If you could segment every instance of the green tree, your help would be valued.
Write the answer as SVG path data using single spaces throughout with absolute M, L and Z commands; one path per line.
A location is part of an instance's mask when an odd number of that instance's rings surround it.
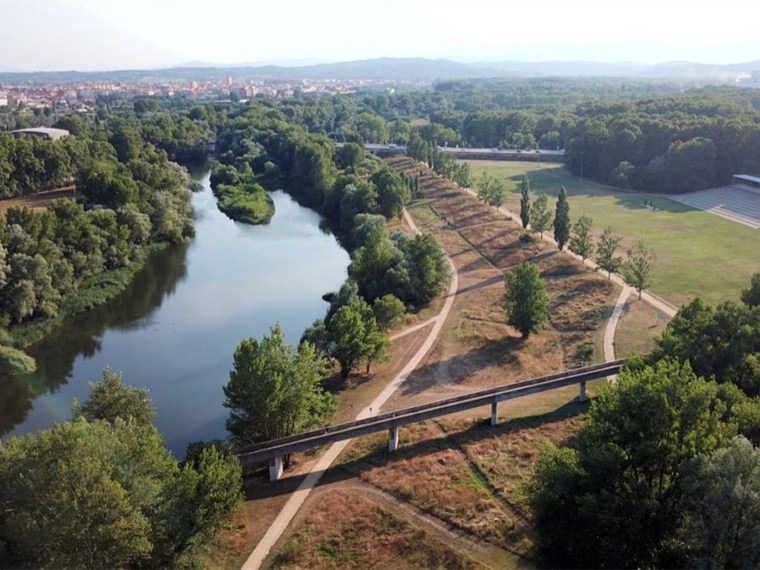
M 689 304 L 682 306 L 658 339 L 650 358 L 654 360 L 667 357 L 689 362 L 696 373 L 707 378 L 713 377 L 720 382 L 730 382 L 735 384 L 751 397 L 760 394 L 760 309 L 731 302 L 722 303 L 714 308 L 697 298 Z
M 562 251 L 570 236 L 571 225 L 570 221 L 569 208 L 566 191 L 563 185 L 560 190 L 556 204 L 555 215 L 553 224 L 554 230 L 554 238 L 557 243 L 559 250 Z
M 410 199 L 410 194 L 398 173 L 388 168 L 384 168 L 372 175 L 371 179 L 377 190 L 377 203 L 382 214 L 389 220 L 395 216 L 400 219 L 403 214 L 403 209 Z
M 505 274 L 506 297 L 505 306 L 507 323 L 521 332 L 522 338 L 527 339 L 531 333 L 537 333 L 541 331 L 548 321 L 548 298 L 545 284 L 536 266 L 528 262 L 524 262 Z
M 352 262 L 349 268 L 349 275 L 357 284 L 361 295 L 370 302 L 383 295 L 387 289 L 386 276 L 390 268 L 397 264 L 402 257 L 402 253 L 398 249 L 389 239 L 387 230 L 384 224 L 372 226 L 365 238 L 362 246 L 355 250 L 352 256 Z
M 406 311 L 404 304 L 398 298 L 391 294 L 387 294 L 376 299 L 372 305 L 372 309 L 376 319 L 378 326 L 381 331 L 385 331 L 399 325 Z
M 37 367 L 35 359 L 23 352 L 10 346 L 0 345 L 0 372 L 5 377 L 13 375 L 25 375 L 34 373 Z
M 736 388 L 721 386 L 697 377 L 688 366 L 672 361 L 662 361 L 653 366 L 619 374 L 617 386 L 606 386 L 592 403 L 588 418 L 578 437 L 577 450 L 550 446 L 541 453 L 528 493 L 537 533 L 536 544 L 543 563 L 553 567 L 675 567 L 673 544 L 680 521 L 681 486 L 684 464 L 697 454 L 709 453 L 729 443 L 736 432 L 732 407 L 741 399 Z
M 354 142 L 348 142 L 336 150 L 336 153 L 341 167 L 346 168 L 353 167 L 359 164 L 365 158 L 365 152 L 362 145 Z
M 614 255 L 617 249 L 618 249 L 622 240 L 622 237 L 614 234 L 611 227 L 607 226 L 604 230 L 597 243 L 596 250 L 596 261 L 600 268 L 608 272 L 608 280 L 610 279 L 611 273 L 617 271 L 620 267 L 622 263 L 622 257 Z
M 496 178 L 484 172 L 477 184 L 478 188 L 477 194 L 479 198 L 489 205 L 493 206 L 498 209 L 503 204 L 505 195 L 505 189 L 503 184 Z
M 404 302 L 418 306 L 425 306 L 445 290 L 450 278 L 450 265 L 446 255 L 436 240 L 430 235 L 418 235 L 411 239 L 400 235 L 395 235 L 396 241 L 403 254 L 403 259 L 388 271 L 389 290 Z
M 281 327 L 277 323 L 260 342 L 252 338 L 243 340 L 238 346 L 233 356 L 234 368 L 230 373 L 228 383 L 223 389 L 225 397 L 223 405 L 231 410 L 225 425 L 239 445 L 248 444 L 287 436 L 317 425 L 331 415 L 335 406 L 334 397 L 322 389 L 321 381 L 325 367 L 324 362 L 310 343 L 304 342 L 297 349 L 287 344 Z
M 651 273 L 654 265 L 655 257 L 654 252 L 646 246 L 643 240 L 638 240 L 628 252 L 628 259 L 622 264 L 622 271 L 625 282 L 637 290 L 640 299 L 643 290 L 650 286 L 651 282 Z
M 524 229 L 527 229 L 530 222 L 530 211 L 531 209 L 529 192 L 530 190 L 530 183 L 527 175 L 524 175 L 521 184 L 520 218 Z
M 743 303 L 750 307 L 760 306 L 760 272 L 759 272 L 752 275 L 750 287 L 742 290 L 741 299 Z
M 371 364 L 374 362 L 387 362 L 390 358 L 390 349 L 391 343 L 388 335 L 384 332 L 376 328 L 368 333 L 365 338 L 365 348 L 366 374 L 371 373 Z
M 175 551 L 181 553 L 177 560 L 176 567 L 195 567 L 195 558 L 207 544 L 214 540 L 216 532 L 228 521 L 230 516 L 242 501 L 242 468 L 230 445 L 214 442 L 189 444 L 186 459 L 172 489 L 171 502 L 171 525 Z
M 590 257 L 594 251 L 594 245 L 592 241 L 591 234 L 592 219 L 586 215 L 582 215 L 573 225 L 572 230 L 572 236 L 570 237 L 569 248 L 577 254 L 581 256 L 583 261 Z
M 2 511 L 0 518 L 0 561 L 4 567 L 122 567 L 147 561 L 153 545 L 150 540 L 150 522 L 131 500 L 128 491 L 111 475 L 112 469 L 105 455 L 99 452 L 89 423 L 78 422 L 59 424 L 52 429 L 21 438 L 11 438 L 5 447 L 0 450 L 0 507 Z M 140 461 L 139 455 L 132 460 Z
M 80 407 L 75 401 L 74 410 L 74 416 L 82 416 L 89 421 L 103 420 L 114 423 L 117 417 L 127 421 L 134 421 L 141 425 L 147 426 L 151 425 L 155 414 L 149 398 L 147 389 L 134 388 L 123 384 L 121 374 L 113 372 L 108 367 L 102 371 L 102 380 L 98 382 L 91 382 L 89 386 L 89 398 Z
M 544 232 L 548 229 L 551 218 L 551 214 L 548 208 L 548 200 L 546 194 L 539 194 L 533 203 L 530 216 L 532 229 L 537 232 L 543 237 Z
M 472 180 L 469 163 L 463 162 L 456 162 L 453 168 L 452 176 L 452 180 L 462 188 L 469 188 L 472 184 Z
M 760 534 L 760 450 L 740 435 L 734 439 L 730 447 L 717 450 L 710 455 L 700 454 L 685 464 L 682 490 L 682 507 L 684 511 L 677 534 L 678 542 L 684 545 L 682 558 L 684 566 L 695 568 L 757 568 L 760 564 L 760 543 L 757 539 Z
M 116 209 L 133 200 L 137 194 L 137 186 L 129 171 L 123 165 L 116 165 L 103 161 L 95 161 L 88 167 L 79 172 L 77 183 L 77 189 L 91 202 Z
M 360 299 L 347 305 L 341 306 L 329 320 L 327 327 L 333 346 L 332 356 L 337 360 L 340 366 L 340 377 L 345 380 L 361 361 L 366 361 L 368 372 L 372 360 L 381 360 L 387 347 L 380 338 L 381 335 L 387 339 L 387 335 L 380 333 L 372 310 L 364 300 Z
M 142 139 L 139 132 L 134 128 L 120 123 L 114 130 L 109 139 L 109 141 L 116 151 L 117 156 L 120 162 L 125 163 L 138 157 L 142 146 Z

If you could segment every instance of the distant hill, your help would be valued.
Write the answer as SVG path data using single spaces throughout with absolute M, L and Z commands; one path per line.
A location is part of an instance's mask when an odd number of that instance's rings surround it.
M 92 72 L 0 72 L 0 84 L 13 84 L 29 82 L 56 83 L 95 81 L 146 81 L 150 82 L 192 80 L 219 80 L 231 75 L 239 80 L 258 79 L 357 79 L 427 81 L 439 79 L 458 79 L 508 77 L 613 77 L 679 79 L 733 80 L 760 70 L 760 60 L 741 63 L 719 65 L 690 62 L 670 62 L 652 65 L 628 62 L 610 63 L 587 61 L 552 61 L 535 63 L 512 61 L 465 63 L 444 59 L 404 58 L 379 58 L 366 60 L 293 66 L 271 65 L 219 65 L 201 62 L 194 62 L 171 68 Z

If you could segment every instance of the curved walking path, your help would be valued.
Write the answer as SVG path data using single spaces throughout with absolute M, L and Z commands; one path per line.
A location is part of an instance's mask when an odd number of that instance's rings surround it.
M 633 291 L 630 286 L 624 285 L 622 290 L 615 303 L 612 314 L 608 320 L 604 333 L 603 344 L 603 349 L 605 361 L 610 361 L 615 360 L 615 351 L 614 342 L 616 329 L 628 298 Z M 607 378 L 609 382 L 615 383 L 618 375 L 614 375 Z
M 352 440 L 345 440 L 332 445 L 322 455 L 282 509 L 261 540 L 243 565 L 243 570 L 257 570 L 285 530 L 323 474 Z M 433 327 L 422 345 L 402 370 L 367 407 L 360 411 L 355 420 L 363 419 L 377 414 L 382 406 L 420 363 L 432 347 L 442 328 L 453 304 L 458 288 L 458 275 L 452 261 L 448 257 L 452 272 L 451 283 L 443 306 L 440 313 L 432 319 Z M 409 214 L 404 209 L 404 218 L 415 233 L 421 233 Z M 426 326 L 430 320 L 416 327 Z

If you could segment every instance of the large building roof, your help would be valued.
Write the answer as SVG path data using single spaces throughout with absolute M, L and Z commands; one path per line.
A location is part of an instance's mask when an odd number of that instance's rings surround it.
M 28 128 L 11 131 L 11 135 L 17 136 L 23 134 L 48 138 L 53 140 L 57 140 L 70 135 L 69 130 L 62 129 L 43 127 L 38 127 L 36 128 Z
M 760 184 L 760 177 L 758 176 L 743 174 L 736 174 L 735 173 L 734 178 L 740 179 L 753 182 Z

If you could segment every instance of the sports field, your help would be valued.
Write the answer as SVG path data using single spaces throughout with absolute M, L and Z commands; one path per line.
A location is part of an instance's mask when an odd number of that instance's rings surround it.
M 569 196 L 571 221 L 584 213 L 593 219 L 595 235 L 608 225 L 623 238 L 623 252 L 639 238 L 655 251 L 656 263 L 651 291 L 677 306 L 698 296 L 712 303 L 738 299 L 742 288 L 747 287 L 753 273 L 760 271 L 760 231 L 681 204 L 662 195 L 624 191 L 577 178 L 569 174 L 562 165 L 520 162 L 468 161 L 474 178 L 478 178 L 485 171 L 505 182 L 508 192 L 505 206 L 519 213 L 520 183 L 524 174 L 529 176 L 532 194 L 541 192 L 549 195 L 551 209 L 560 187 L 564 184 Z

